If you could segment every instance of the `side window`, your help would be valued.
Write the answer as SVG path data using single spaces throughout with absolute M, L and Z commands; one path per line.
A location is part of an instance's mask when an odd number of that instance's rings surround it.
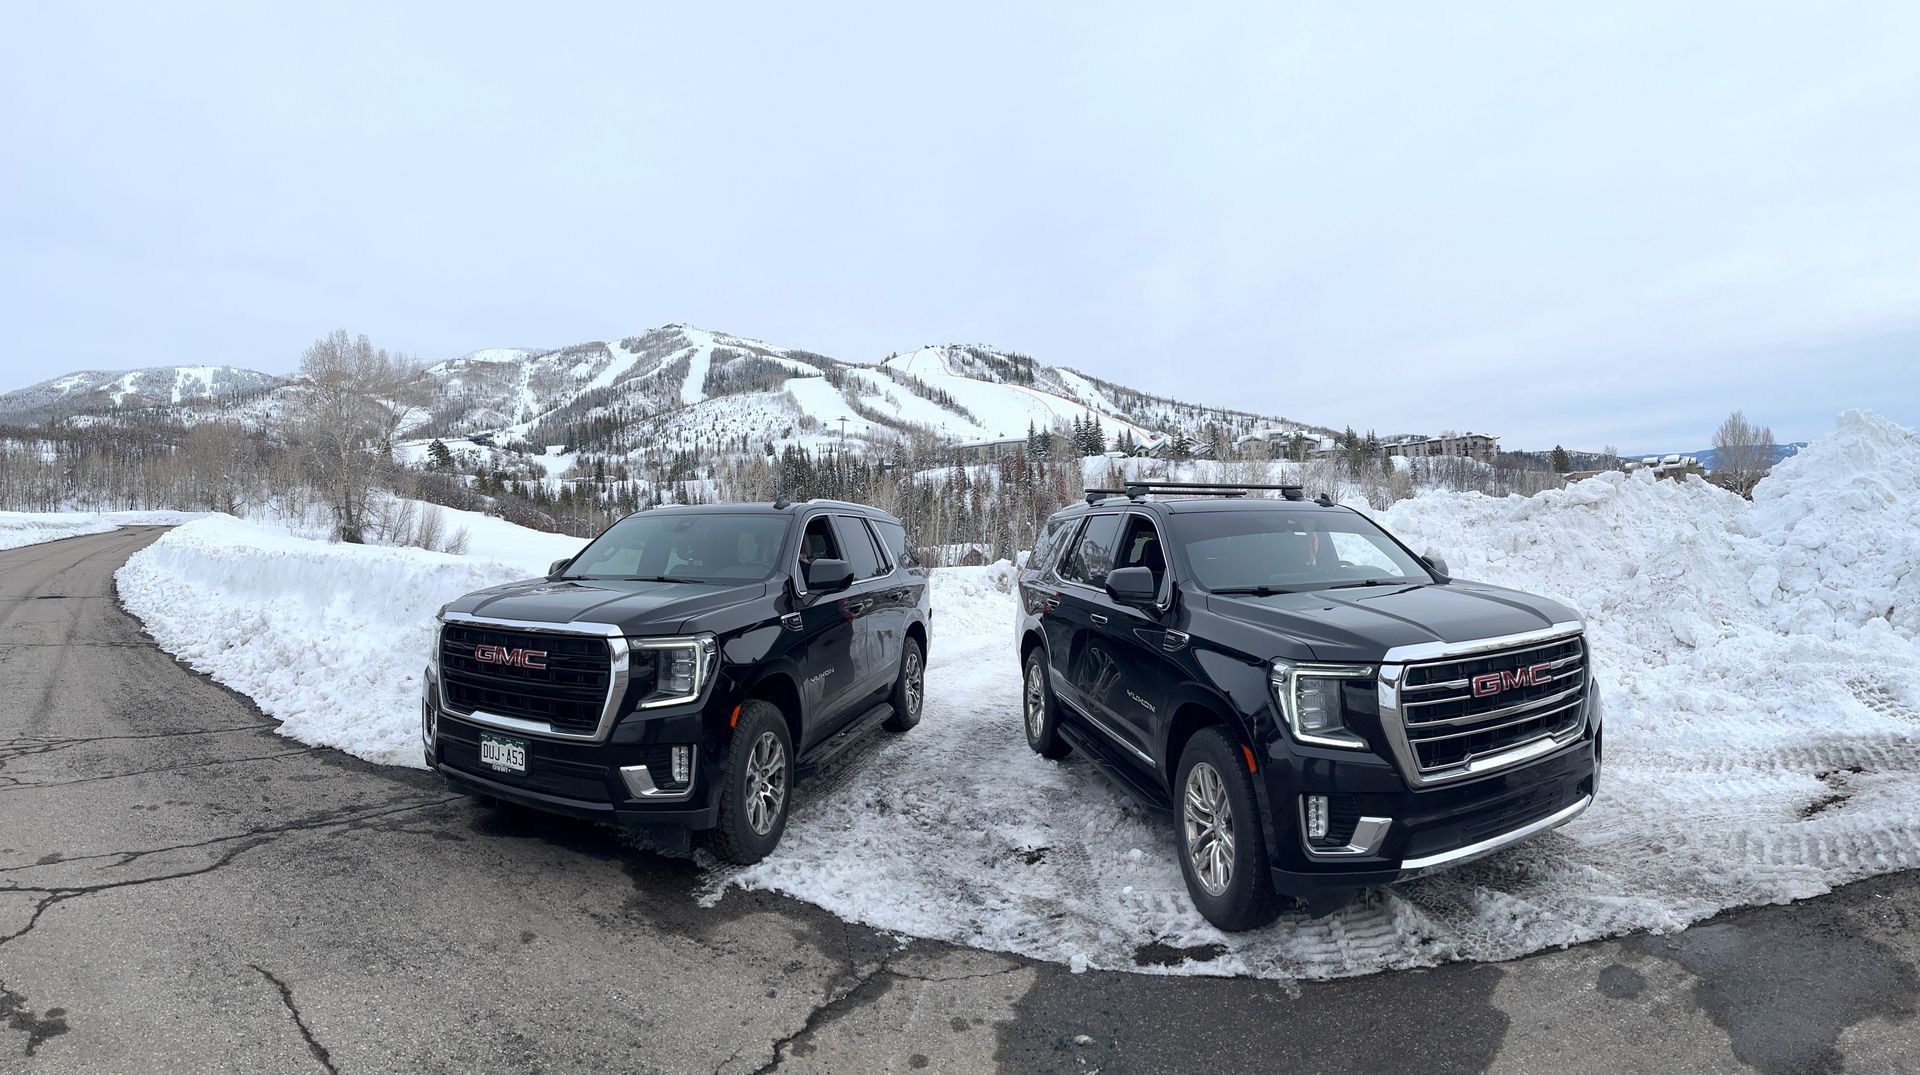
M 1151 571 L 1157 588 L 1164 580 L 1167 565 L 1163 549 L 1156 528 L 1150 519 L 1142 515 L 1130 515 L 1127 519 L 1127 527 L 1119 547 L 1118 567 L 1146 567 Z
M 872 520 L 872 523 L 895 564 L 901 567 L 911 567 L 918 566 L 918 561 L 908 543 L 904 528 L 901 524 L 885 520 Z
M 1106 578 L 1114 564 L 1121 526 L 1121 517 L 1109 514 L 1090 517 L 1078 540 L 1067 553 L 1058 571 L 1062 578 L 1099 588 L 1105 585 Z
M 1031 570 L 1044 571 L 1067 527 L 1065 519 L 1049 519 L 1031 552 L 1026 566 Z
M 869 532 L 861 519 L 847 516 L 836 516 L 835 521 L 846 558 L 853 570 L 855 579 L 865 579 L 885 574 L 886 570 Z
M 827 516 L 816 516 L 807 523 L 802 538 L 798 555 L 799 565 L 803 572 L 808 564 L 818 559 L 841 559 L 840 549 Z

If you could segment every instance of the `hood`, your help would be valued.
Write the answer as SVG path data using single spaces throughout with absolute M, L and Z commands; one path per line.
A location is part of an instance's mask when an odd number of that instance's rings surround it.
M 1420 643 L 1463 642 L 1542 629 L 1580 618 L 1571 608 L 1547 598 L 1485 584 L 1454 581 L 1442 584 L 1354 587 L 1257 597 L 1252 595 L 1208 595 L 1208 607 L 1212 612 L 1273 631 L 1308 645 L 1317 661 L 1379 662 L 1390 648 Z
M 687 630 L 686 622 L 708 612 L 765 596 L 769 583 L 762 582 L 740 585 L 671 583 L 610 580 L 551 581 L 538 577 L 470 593 L 449 604 L 446 610 L 488 618 L 564 625 L 572 620 L 613 625 L 630 635 L 671 634 Z

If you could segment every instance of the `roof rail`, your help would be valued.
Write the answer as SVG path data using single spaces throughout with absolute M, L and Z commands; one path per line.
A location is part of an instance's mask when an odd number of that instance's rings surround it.
M 1127 482 L 1123 489 L 1085 488 L 1087 502 L 1091 504 L 1104 497 L 1123 496 L 1133 501 L 1149 494 L 1192 495 L 1210 495 L 1230 498 L 1245 497 L 1252 491 L 1280 491 L 1286 500 L 1297 501 L 1305 499 L 1304 486 L 1296 484 L 1261 484 L 1178 482 Z

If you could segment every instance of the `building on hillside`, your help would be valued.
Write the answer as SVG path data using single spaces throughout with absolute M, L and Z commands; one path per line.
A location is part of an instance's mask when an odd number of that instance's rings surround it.
M 1493 435 L 1468 432 L 1437 437 L 1395 438 L 1384 445 L 1384 452 L 1387 457 L 1402 456 L 1413 458 L 1465 457 L 1489 464 L 1494 463 L 1499 451 L 1499 438 Z
M 964 464 L 995 462 L 1025 450 L 1029 441 L 1025 435 L 1017 437 L 976 441 L 954 444 L 951 449 L 956 460 Z
M 1281 460 L 1291 458 L 1296 441 L 1303 441 L 1305 452 L 1312 454 L 1331 444 L 1331 440 L 1319 434 L 1288 428 L 1255 429 L 1234 439 L 1234 448 L 1243 457 L 1264 454 L 1266 458 Z

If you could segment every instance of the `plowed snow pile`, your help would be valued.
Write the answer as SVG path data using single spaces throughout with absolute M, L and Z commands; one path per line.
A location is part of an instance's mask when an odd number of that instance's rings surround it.
M 431 645 L 433 617 L 441 604 L 466 592 L 544 573 L 551 560 L 578 552 L 581 540 L 522 529 L 492 518 L 475 535 L 476 556 L 459 556 L 417 549 L 329 543 L 294 536 L 280 528 L 217 515 L 180 528 L 131 558 L 115 577 L 120 597 L 166 651 L 254 700 L 266 714 L 283 722 L 279 732 L 306 743 L 336 747 L 376 762 L 423 767 L 419 737 L 420 676 Z
M 1177 972 L 1329 977 L 1457 959 L 1497 959 L 1635 929 L 1672 930 L 1732 906 L 1802 898 L 1871 874 L 1920 865 L 1920 541 L 1920 437 L 1874 416 L 1848 413 L 1835 432 L 1777 467 L 1750 503 L 1700 482 L 1607 475 L 1529 499 L 1440 493 L 1397 504 L 1380 519 L 1416 549 L 1441 551 L 1457 574 L 1556 596 L 1584 610 L 1608 711 L 1608 756 L 1599 801 L 1572 826 L 1451 872 L 1371 893 L 1365 902 L 1319 921 L 1291 915 L 1259 933 L 1224 936 L 1191 911 L 1173 855 L 1171 825 L 1142 811 L 1083 762 L 1050 763 L 1028 752 L 1021 734 L 1008 567 L 939 572 L 926 714 L 919 728 L 846 767 L 829 794 L 807 790 L 776 855 L 719 882 L 778 889 L 873 926 L 1088 966 L 1129 968 L 1185 947 Z

